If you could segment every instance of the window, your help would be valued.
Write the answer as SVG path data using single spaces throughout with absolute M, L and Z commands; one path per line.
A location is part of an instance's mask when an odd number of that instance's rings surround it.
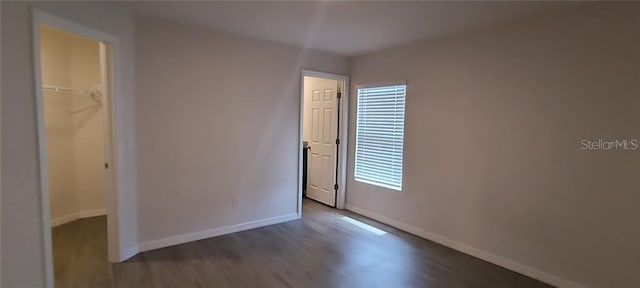
M 402 186 L 403 145 L 406 84 L 398 85 L 358 88 L 356 135 L 355 173 L 355 180 L 366 183 L 400 191 Z

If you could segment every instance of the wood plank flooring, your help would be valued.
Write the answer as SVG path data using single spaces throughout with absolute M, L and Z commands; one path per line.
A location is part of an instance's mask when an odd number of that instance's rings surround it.
M 123 263 L 108 264 L 106 249 L 106 217 L 97 217 L 78 220 L 53 229 L 53 245 L 56 288 L 95 287 L 184 287 L 435 287 L 455 288 L 460 287 L 516 287 L 520 288 L 552 287 L 538 281 L 426 240 L 411 235 L 347 211 L 335 210 L 305 198 L 303 209 L 303 219 L 142 253 Z M 385 235 L 378 235 L 343 220 L 345 216 L 361 221 L 387 232 Z

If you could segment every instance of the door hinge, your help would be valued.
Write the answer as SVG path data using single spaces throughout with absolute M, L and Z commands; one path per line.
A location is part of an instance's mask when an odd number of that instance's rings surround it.
M 339 185 L 338 184 L 334 184 L 334 190 L 336 190 L 337 191 L 339 187 Z
M 340 140 L 341 139 L 337 138 L 335 143 L 338 145 L 340 144 Z
M 341 99 L 342 95 L 342 93 L 341 92 L 337 92 L 337 99 Z
M 109 168 L 109 164 L 108 163 L 104 163 L 104 168 L 107 169 Z

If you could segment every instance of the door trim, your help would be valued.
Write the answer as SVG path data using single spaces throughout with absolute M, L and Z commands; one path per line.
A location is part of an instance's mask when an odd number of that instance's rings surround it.
M 337 177 L 336 182 L 339 186 L 336 195 L 336 208 L 341 209 L 345 209 L 346 199 L 347 159 L 348 137 L 348 129 L 349 95 L 349 76 L 303 69 L 301 73 L 300 84 L 299 131 L 298 148 L 298 173 L 297 214 L 300 219 L 302 216 L 302 200 L 303 196 L 302 177 L 303 154 L 304 102 L 304 77 L 307 76 L 334 80 L 343 81 L 345 87 L 341 87 L 342 97 L 340 101 L 339 126 L 339 135 L 340 143 L 338 147 L 339 152 L 336 156 L 338 160 L 337 171 Z
M 122 232 L 119 223 L 124 220 L 120 214 L 119 193 L 123 192 L 120 174 L 124 172 L 123 161 L 119 161 L 118 152 L 124 150 L 124 140 L 123 130 L 117 128 L 116 121 L 121 118 L 117 104 L 122 102 L 122 87 L 119 75 L 121 70 L 120 56 L 122 50 L 119 38 L 72 21 L 49 14 L 33 7 L 32 12 L 32 23 L 34 79 L 38 136 L 38 151 L 39 163 L 42 222 L 45 265 L 45 287 L 50 288 L 54 286 L 52 245 L 50 215 L 49 182 L 47 160 L 46 132 L 44 114 L 44 97 L 42 89 L 40 46 L 40 26 L 45 25 L 98 41 L 101 47 L 101 58 L 109 67 L 107 77 L 110 83 L 105 83 L 105 108 L 103 113 L 108 113 L 110 131 L 105 131 L 105 149 L 110 149 L 109 154 L 105 153 L 105 159 L 110 165 L 109 169 L 105 176 L 105 187 L 108 240 L 108 257 L 110 262 L 124 261 L 128 257 L 120 242 Z

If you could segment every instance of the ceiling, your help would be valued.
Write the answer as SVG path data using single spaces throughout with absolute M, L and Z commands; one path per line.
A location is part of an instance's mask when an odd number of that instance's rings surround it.
M 121 4 L 130 7 L 138 14 L 162 18 L 178 22 L 202 26 L 234 34 L 348 56 L 356 55 L 432 38 L 512 21 L 548 11 L 577 5 L 576 3 L 542 2 L 411 2 L 357 2 L 335 1 L 272 2 L 268 1 L 246 2 L 242 1 L 230 2 L 170 2 L 153 1 L 149 2 L 125 2 Z

